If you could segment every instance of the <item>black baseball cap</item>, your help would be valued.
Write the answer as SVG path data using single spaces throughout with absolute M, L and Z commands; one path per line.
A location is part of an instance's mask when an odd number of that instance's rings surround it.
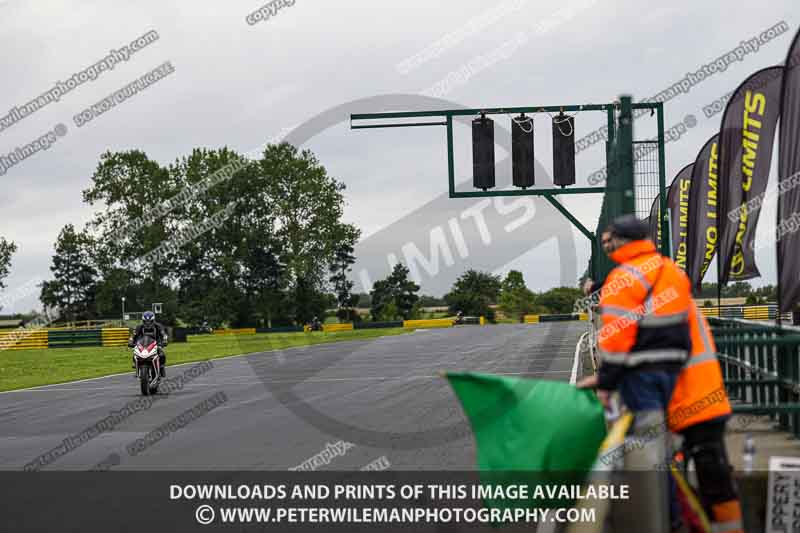
M 630 214 L 617 217 L 606 229 L 611 233 L 613 237 L 629 240 L 641 240 L 649 238 L 650 231 L 649 224 L 639 219 L 634 214 Z

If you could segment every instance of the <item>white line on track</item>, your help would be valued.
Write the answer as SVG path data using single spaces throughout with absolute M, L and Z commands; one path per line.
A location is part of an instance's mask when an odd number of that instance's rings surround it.
M 329 344 L 337 344 L 335 343 L 317 343 L 319 344 L 297 346 L 259 352 L 255 352 L 225 356 L 212 359 L 194 361 L 169 365 L 168 368 L 175 368 L 188 365 L 195 365 L 212 361 L 218 361 L 228 359 L 258 355 L 277 359 L 283 351 L 291 350 L 306 349 L 313 346 Z M 33 387 L 9 390 L 7 391 L 0 391 L 0 394 L 6 394 L 27 391 L 39 391 L 44 388 L 54 387 L 61 385 L 87 382 L 114 377 L 128 375 L 133 375 L 133 368 L 129 372 L 113 374 L 78 380 L 75 380 L 57 384 L 42 385 Z M 92 390 L 90 389 L 80 389 L 83 390 Z M 69 391 L 74 389 L 65 389 Z
M 575 384 L 577 379 L 577 373 L 579 364 L 580 354 L 580 349 L 584 339 L 589 332 L 585 332 L 580 338 L 576 346 L 570 380 L 570 384 Z
M 324 378 L 299 380 L 274 380 L 266 381 L 262 380 L 242 381 L 231 381 L 214 382 L 203 384 L 195 388 L 214 386 L 233 385 L 254 385 L 268 383 L 295 383 L 299 384 L 348 381 L 368 381 L 372 380 L 383 381 L 395 380 L 396 381 L 428 379 L 439 379 L 440 375 L 426 375 L 422 376 L 378 376 L 358 377 Z M 28 389 L 27 392 L 47 392 L 117 390 L 120 387 L 101 387 L 59 388 L 50 387 L 41 389 Z M 492 372 L 497 375 L 512 376 L 536 376 L 544 374 L 562 374 L 571 372 L 566 370 L 541 370 L 543 371 L 520 372 Z

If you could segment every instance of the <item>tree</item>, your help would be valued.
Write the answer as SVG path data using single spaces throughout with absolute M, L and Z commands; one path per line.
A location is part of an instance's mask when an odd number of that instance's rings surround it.
M 760 303 L 777 302 L 777 289 L 775 285 L 767 285 L 754 290 L 754 294 L 758 297 Z
M 501 284 L 500 296 L 499 297 L 500 308 L 507 316 L 520 316 L 531 313 L 536 309 L 536 295 L 526 287 L 522 273 L 511 269 Z
M 355 305 L 360 308 L 371 308 L 371 296 L 367 293 L 358 293 L 354 295 L 356 302 Z
M 242 259 L 243 270 L 241 278 L 241 287 L 244 298 L 250 303 L 246 307 L 253 312 L 255 320 L 253 325 L 263 325 L 271 329 L 273 318 L 280 318 L 286 314 L 287 304 L 284 296 L 285 282 L 283 275 L 285 267 L 272 249 L 249 242 L 245 245 L 251 247 Z
M 489 306 L 497 302 L 501 285 L 499 276 L 495 276 L 485 272 L 470 269 L 456 280 L 451 291 L 444 296 L 450 312 L 454 314 L 460 311 L 468 316 L 484 316 L 490 320 L 494 320 L 494 310 Z
M 301 152 L 287 144 L 267 146 L 259 159 L 252 161 L 226 148 L 214 150 L 197 149 L 168 166 L 161 166 L 139 150 L 104 154 L 83 196 L 86 203 L 99 208 L 88 227 L 95 244 L 91 257 L 98 272 L 97 308 L 115 314 L 122 296 L 147 306 L 162 301 L 171 321 L 179 315 L 191 324 L 207 320 L 213 325 L 266 325 L 308 322 L 314 315 L 320 316 L 330 306 L 328 272 L 347 272 L 350 263 L 336 252 L 357 242 L 360 230 L 342 221 L 344 184 L 330 176 L 309 150 Z M 352 286 L 340 283 L 343 304 Z
M 727 286 L 723 288 L 722 295 L 725 297 L 747 297 L 752 293 L 753 289 L 749 282 L 743 281 L 739 281 Z
M 77 234 L 73 225 L 68 223 L 61 231 L 55 245 L 55 252 L 50 269 L 54 276 L 53 280 L 43 282 L 40 299 L 45 306 L 58 308 L 60 315 L 69 320 L 88 319 L 94 316 L 94 303 L 96 291 L 96 279 L 97 273 L 91 261 L 90 252 L 94 245 L 93 241 L 89 235 L 83 232 Z
M 0 290 L 4 289 L 7 286 L 2 282 L 8 275 L 10 271 L 11 258 L 17 250 L 15 243 L 7 241 L 2 237 L 0 237 Z
M 337 315 L 340 320 L 345 321 L 355 321 L 360 319 L 359 315 L 352 309 L 358 302 L 358 297 L 351 293 L 354 283 L 349 279 L 348 274 L 351 269 L 351 265 L 355 262 L 354 249 L 354 243 L 346 240 L 339 243 L 335 250 L 333 260 L 330 266 L 331 276 L 329 280 L 333 285 L 337 300 Z
M 148 263 L 140 263 L 135 260 L 167 241 L 176 229 L 175 215 L 172 211 L 153 213 L 159 206 L 177 192 L 180 185 L 173 180 L 168 170 L 148 158 L 146 154 L 137 150 L 116 153 L 106 152 L 101 156 L 101 160 L 93 175 L 90 187 L 83 191 L 84 201 L 90 205 L 102 205 L 104 209 L 96 213 L 89 226 L 94 238 L 93 259 L 102 275 L 113 269 L 124 269 L 130 271 L 131 280 L 140 281 L 147 278 L 154 280 L 169 280 L 175 270 L 167 255 Z
M 575 302 L 584 296 L 580 289 L 571 287 L 557 287 L 549 290 L 537 296 L 536 300 L 538 304 L 542 306 L 550 313 L 559 314 L 572 313 L 574 308 Z
M 443 298 L 427 295 L 421 295 L 420 298 L 419 303 L 421 307 L 443 307 L 447 305 Z
M 370 294 L 371 300 L 371 314 L 374 320 L 394 320 L 399 317 L 410 319 L 415 306 L 419 299 L 417 293 L 420 287 L 408 278 L 410 270 L 398 262 L 386 279 L 376 281 Z
M 717 298 L 717 283 L 709 283 L 705 282 L 701 284 L 701 288 L 699 293 L 697 296 L 700 298 Z
M 344 206 L 344 184 L 329 175 L 313 154 L 307 150 L 301 152 L 287 143 L 268 146 L 257 166 L 257 174 L 263 178 L 266 193 L 270 200 L 270 210 L 275 222 L 274 235 L 280 244 L 281 254 L 286 267 L 290 290 L 295 291 L 296 321 L 301 322 L 311 319 L 307 315 L 311 302 L 317 300 L 325 285 L 325 272 L 334 260 L 337 249 L 342 243 L 355 244 L 361 232 L 354 226 L 342 222 Z

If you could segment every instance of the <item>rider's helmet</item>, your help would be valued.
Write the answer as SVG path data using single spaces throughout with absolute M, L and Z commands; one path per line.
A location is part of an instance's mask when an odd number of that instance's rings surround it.
M 155 314 L 151 311 L 147 311 L 145 312 L 144 312 L 142 317 L 144 325 L 149 326 L 153 326 L 155 323 Z

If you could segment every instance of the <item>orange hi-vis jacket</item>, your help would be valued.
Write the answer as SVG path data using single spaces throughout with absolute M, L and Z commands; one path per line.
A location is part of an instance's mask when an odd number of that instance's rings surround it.
M 670 431 L 678 432 L 696 424 L 717 418 L 730 415 L 732 411 L 725 388 L 714 341 L 708 322 L 692 301 L 689 313 L 689 323 L 692 346 L 690 358 L 685 364 L 675 386 L 668 408 L 668 423 Z
M 598 387 L 607 390 L 615 389 L 625 373 L 631 370 L 647 368 L 666 368 L 679 369 L 688 358 L 691 345 L 688 320 L 692 300 L 690 283 L 685 273 L 669 259 L 658 254 L 651 240 L 638 240 L 627 243 L 609 255 L 618 265 L 609 274 L 602 288 L 600 300 L 600 317 L 602 325 L 598 333 L 598 345 L 601 364 L 598 376 Z

